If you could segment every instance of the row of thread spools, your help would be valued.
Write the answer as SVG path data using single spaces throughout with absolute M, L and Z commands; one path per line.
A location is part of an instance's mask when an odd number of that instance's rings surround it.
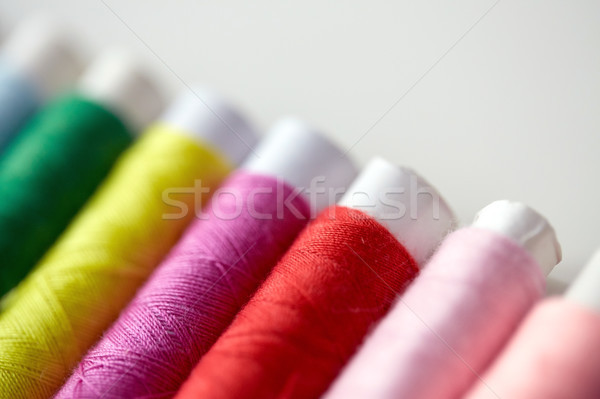
M 596 398 L 600 392 L 596 374 L 600 360 L 600 259 L 593 260 L 563 298 L 543 299 L 546 276 L 560 259 L 560 248 L 549 222 L 524 204 L 498 200 L 480 211 L 472 225 L 455 231 L 454 215 L 434 188 L 414 172 L 379 159 L 372 160 L 355 179 L 354 165 L 342 151 L 315 130 L 295 119 L 280 120 L 260 142 L 245 117 L 217 96 L 200 91 L 184 94 L 147 128 L 161 108 L 160 93 L 142 69 L 118 55 L 102 57 L 85 72 L 71 93 L 58 96 L 75 76 L 75 57 L 56 30 L 38 21 L 21 27 L 4 45 L 0 62 L 0 130 L 3 145 L 0 160 L 0 272 L 3 296 L 0 315 L 0 398 L 131 398 L 136 397 L 281 398 L 405 398 Z

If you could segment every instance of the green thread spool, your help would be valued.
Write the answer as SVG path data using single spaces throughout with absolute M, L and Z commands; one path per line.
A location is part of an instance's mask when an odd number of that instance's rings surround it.
M 201 91 L 201 95 L 184 93 L 155 124 L 148 128 L 143 137 L 122 155 L 109 175 L 58 240 L 22 283 L 5 298 L 0 316 L 0 398 L 47 399 L 58 389 L 85 353 L 111 324 L 196 215 L 194 211 L 196 205 L 204 204 L 213 190 L 199 192 L 194 190 L 200 182 L 202 188 L 214 188 L 248 152 L 256 141 L 254 131 L 239 112 L 217 96 Z M 165 198 L 176 199 L 183 207 L 174 206 Z M 189 210 L 173 218 L 166 217 L 183 209 Z M 177 190 L 192 188 L 193 192 Z
M 90 89 L 89 83 L 82 87 L 79 94 L 70 94 L 50 104 L 31 120 L 15 139 L 0 160 L 0 263 L 0 295 L 4 295 L 22 280 L 58 237 L 108 173 L 119 155 L 130 145 L 134 138 L 133 128 L 140 119 L 138 114 L 134 115 L 125 108 L 119 108 L 121 102 L 156 90 L 144 79 L 140 79 L 141 74 L 136 66 L 119 55 L 109 54 L 94 64 L 82 82 L 95 82 L 101 90 Z M 159 109 L 155 106 L 146 119 L 152 118 Z M 141 90 L 139 86 L 146 86 L 146 90 Z

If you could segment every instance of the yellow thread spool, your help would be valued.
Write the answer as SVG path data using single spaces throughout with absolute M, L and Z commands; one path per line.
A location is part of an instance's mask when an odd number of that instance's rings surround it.
M 192 211 L 184 218 L 167 220 L 162 216 L 174 210 L 162 201 L 163 190 L 173 187 L 192 187 L 196 179 L 201 179 L 203 186 L 215 186 L 232 168 L 227 159 L 209 147 L 201 147 L 194 140 L 179 133 L 169 126 L 157 124 L 149 129 L 142 139 L 123 156 L 100 189 L 51 250 L 22 284 L 6 298 L 4 311 L 0 316 L 0 398 L 47 398 L 57 390 L 81 357 L 111 323 L 177 239 L 194 215 Z M 193 210 L 194 195 L 178 197 Z

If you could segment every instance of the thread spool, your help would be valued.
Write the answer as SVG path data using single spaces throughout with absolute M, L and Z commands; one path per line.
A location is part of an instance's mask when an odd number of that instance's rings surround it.
M 600 250 L 597 250 L 587 264 L 581 271 L 575 280 L 568 289 L 565 294 L 567 299 L 582 305 L 596 312 L 600 313 L 600 291 L 598 288 L 598 282 L 600 282 Z
M 167 396 L 176 392 L 200 358 L 211 346 L 291 244 L 310 217 L 310 188 L 315 177 L 324 177 L 316 204 L 318 211 L 325 206 L 330 189 L 345 187 L 354 175 L 354 166 L 338 149 L 317 132 L 297 120 L 285 119 L 277 124 L 256 150 L 258 157 L 252 157 L 218 189 L 202 218 L 194 221 L 179 242 L 103 338 L 84 358 L 56 398 L 94 397 L 100 392 L 105 399 L 148 396 Z
M 81 61 L 76 47 L 67 36 L 66 32 L 55 22 L 40 17 L 27 20 L 18 26 L 7 39 L 0 50 L 0 151 L 1 153 L 27 121 L 42 104 L 70 86 L 74 81 L 81 68 Z
M 446 235 L 455 228 L 456 219 L 451 210 L 441 196 L 432 185 L 411 169 L 404 167 L 399 168 L 383 159 L 378 157 L 372 160 L 367 168 L 360 174 L 340 201 L 339 205 L 359 210 L 374 218 L 395 236 L 408 251 L 414 259 L 418 265 L 424 265 L 434 252 L 439 244 Z
M 100 57 L 82 77 L 80 93 L 66 96 L 50 104 L 34 117 L 0 159 L 0 195 L 3 199 L 0 204 L 0 296 L 5 294 L 21 281 L 62 232 L 107 174 L 115 161 L 134 139 L 134 131 L 155 117 L 160 108 L 160 96 L 139 65 L 126 56 L 110 52 Z M 140 108 L 129 106 L 123 107 L 124 104 L 137 104 Z
M 545 276 L 560 259 L 560 250 L 553 230 L 543 217 L 523 204 L 506 201 L 496 201 L 481 210 L 472 226 L 451 233 L 421 274 L 375 330 L 326 395 L 328 399 L 361 397 L 378 398 L 459 398 L 494 357 L 527 312 L 544 293 Z
M 204 187 L 215 187 L 233 167 L 222 151 L 203 141 L 202 136 L 214 134 L 211 129 L 219 129 L 227 134 L 229 128 L 219 122 L 205 128 L 211 132 L 189 131 L 188 127 L 201 128 L 205 126 L 186 125 L 186 121 L 159 121 L 150 127 L 140 140 L 121 157 L 103 184 L 36 268 L 6 299 L 4 311 L 0 316 L 0 397 L 23 398 L 47 398 L 57 390 L 90 346 L 95 343 L 115 319 L 153 269 L 162 259 L 194 216 L 194 212 L 178 213 L 182 209 L 192 209 L 198 199 L 191 192 L 200 178 Z M 193 96 L 195 106 L 191 108 L 198 117 L 208 111 L 205 104 Z M 210 104 L 217 114 L 232 113 L 230 105 L 224 111 L 221 104 Z M 245 124 L 245 137 L 253 137 L 251 128 Z M 226 144 L 230 146 L 244 145 L 236 139 Z M 200 193 L 200 199 L 206 200 L 206 194 Z
M 556 399 L 560 398 L 583 399 L 600 397 L 600 382 L 597 375 L 600 365 L 600 294 L 597 277 L 600 273 L 600 252 L 597 252 L 586 266 L 566 293 L 564 298 L 559 297 L 547 298 L 533 309 L 500 355 L 482 377 L 483 382 L 478 382 L 466 397 L 472 399 L 504 397 L 518 399 L 541 398 Z
M 415 203 L 404 202 L 409 211 L 415 207 L 422 219 L 406 224 L 388 224 L 414 227 L 399 231 L 403 236 L 395 236 L 372 216 L 359 210 L 344 206 L 335 206 L 324 211 L 307 226 L 255 294 L 196 367 L 176 397 L 181 398 L 200 397 L 221 398 L 298 398 L 317 397 L 323 392 L 375 321 L 384 314 L 397 294 L 418 272 L 418 265 L 400 242 L 411 241 L 406 235 L 415 232 L 423 237 L 435 236 L 420 229 L 421 225 L 443 224 L 446 230 L 451 227 L 452 213 L 442 211 L 438 221 L 431 221 L 432 216 L 420 212 L 431 207 L 431 197 L 419 197 Z M 383 176 L 380 182 L 393 183 L 392 188 L 402 187 L 415 174 L 407 169 L 396 168 L 382 160 L 376 160 L 368 165 L 346 194 L 346 199 L 361 191 L 375 199 L 381 190 L 389 190 L 390 186 L 363 185 L 368 176 Z M 385 215 L 392 213 L 384 204 L 375 204 L 372 208 L 386 210 Z M 435 247 L 437 243 L 422 243 L 422 248 Z M 423 180 L 413 177 L 420 184 Z

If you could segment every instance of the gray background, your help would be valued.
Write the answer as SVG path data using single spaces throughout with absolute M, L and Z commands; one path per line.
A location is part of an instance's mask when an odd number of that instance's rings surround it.
M 564 261 L 553 273 L 553 291 L 571 278 L 600 243 L 599 133 L 600 115 L 600 2 L 596 1 L 343 1 L 264 1 L 50 0 L 0 0 L 0 31 L 6 33 L 22 16 L 51 11 L 72 26 L 89 55 L 114 44 L 133 50 L 148 63 L 171 95 L 184 88 L 181 81 L 208 86 L 233 99 L 254 118 L 256 125 L 264 130 L 281 115 L 295 114 L 327 132 L 362 165 L 375 154 L 416 169 L 440 190 L 465 224 L 470 222 L 475 212 L 492 200 L 506 198 L 524 201 L 545 214 L 553 224 L 563 245 Z

